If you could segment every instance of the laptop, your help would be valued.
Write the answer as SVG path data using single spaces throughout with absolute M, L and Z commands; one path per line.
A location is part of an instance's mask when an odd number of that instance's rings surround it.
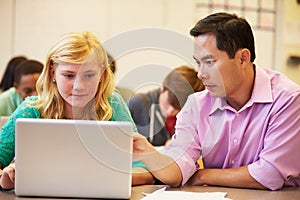
M 131 192 L 132 143 L 133 125 L 129 122 L 96 121 L 82 120 L 66 120 L 44 119 L 17 119 L 16 123 L 15 164 L 16 168 L 15 179 L 15 195 L 20 196 L 59 197 L 127 199 L 130 198 Z

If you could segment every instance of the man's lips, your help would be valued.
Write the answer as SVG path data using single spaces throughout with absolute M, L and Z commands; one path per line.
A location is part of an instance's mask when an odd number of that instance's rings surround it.
M 216 87 L 216 85 L 210 84 L 204 84 L 207 90 L 208 89 L 209 90 Z

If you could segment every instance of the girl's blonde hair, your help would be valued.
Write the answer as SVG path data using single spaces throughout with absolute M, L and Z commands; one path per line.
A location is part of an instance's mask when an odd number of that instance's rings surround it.
M 95 56 L 101 72 L 101 78 L 95 98 L 86 105 L 83 114 L 83 119 L 108 120 L 112 117 L 112 109 L 108 101 L 108 98 L 112 93 L 115 87 L 113 75 L 108 64 L 107 53 L 98 40 L 92 33 L 88 32 L 79 33 L 75 32 L 67 34 L 60 38 L 50 50 L 47 57 L 44 69 L 36 84 L 37 88 L 37 92 L 39 97 L 36 103 L 37 107 L 40 111 L 43 118 L 58 119 L 66 119 L 64 105 L 64 101 L 58 91 L 56 83 L 53 82 L 51 74 L 51 68 L 63 63 L 68 64 L 83 64 L 89 56 Z

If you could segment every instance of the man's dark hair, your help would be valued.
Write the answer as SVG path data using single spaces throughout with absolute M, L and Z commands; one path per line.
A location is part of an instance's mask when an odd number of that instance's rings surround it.
M 239 49 L 246 48 L 250 51 L 251 55 L 251 62 L 255 62 L 254 61 L 256 57 L 255 52 L 254 38 L 251 27 L 247 21 L 243 18 L 236 16 L 238 15 L 221 12 L 219 13 L 212 14 L 198 21 L 196 25 L 190 30 L 190 34 L 195 37 L 206 34 L 213 34 L 216 38 L 217 47 L 218 49 L 226 52 L 231 60 L 235 55 Z

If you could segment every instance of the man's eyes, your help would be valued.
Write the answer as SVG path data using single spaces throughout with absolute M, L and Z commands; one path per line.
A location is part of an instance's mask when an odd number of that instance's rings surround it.
M 211 65 L 213 62 L 213 60 L 208 60 L 207 59 L 206 64 Z
M 204 64 L 205 63 L 204 65 L 208 65 L 209 66 L 215 63 L 217 61 L 215 60 L 205 60 Z M 200 67 L 201 66 L 201 62 L 197 60 L 195 60 L 196 64 Z

